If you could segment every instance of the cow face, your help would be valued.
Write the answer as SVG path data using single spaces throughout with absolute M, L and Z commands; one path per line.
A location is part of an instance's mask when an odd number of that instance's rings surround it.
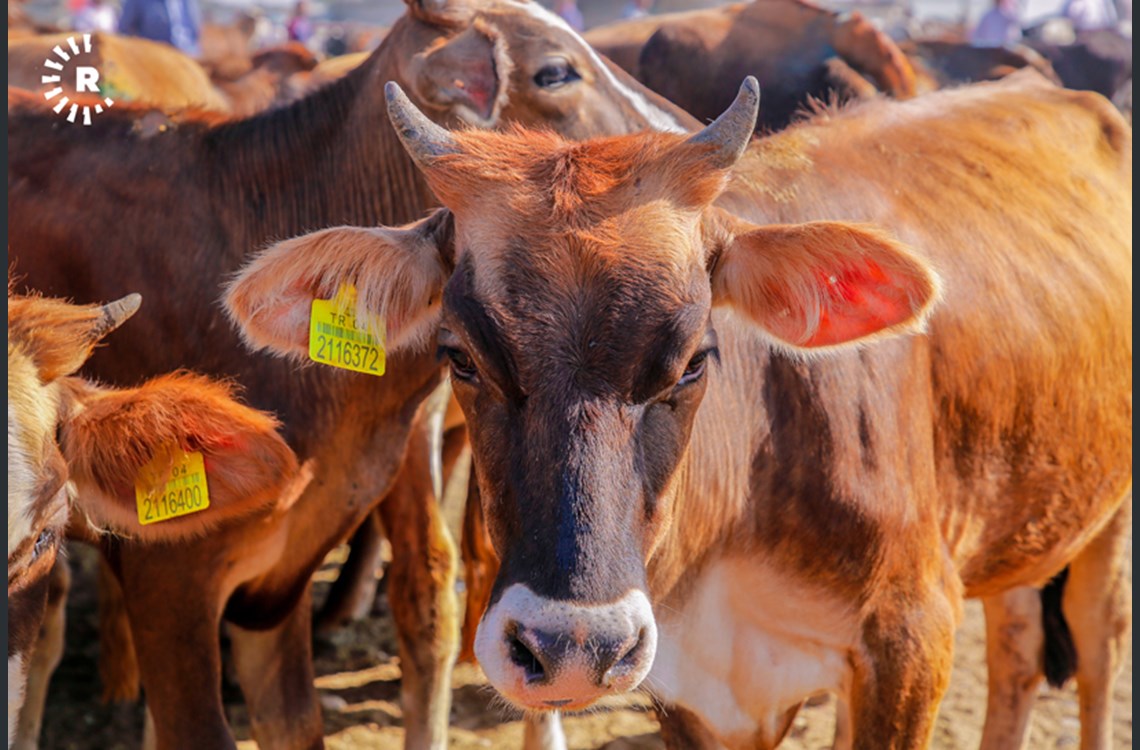
M 412 345 L 434 335 L 468 422 L 479 487 L 501 570 L 476 641 L 476 654 L 493 684 L 511 701 L 529 710 L 582 708 L 607 693 L 633 688 L 649 673 L 657 632 L 646 584 L 646 566 L 670 521 L 675 480 L 684 465 L 691 429 L 703 396 L 716 382 L 717 335 L 710 318 L 715 305 L 731 306 L 783 348 L 820 350 L 919 325 L 935 295 L 934 276 L 905 250 L 870 228 L 831 223 L 768 227 L 750 226 L 710 207 L 753 131 L 758 95 L 753 80 L 719 121 L 691 139 L 652 133 L 573 144 L 543 133 L 450 133 L 432 125 L 394 89 L 389 106 L 397 131 L 452 215 L 451 227 L 442 215 L 399 230 L 329 230 L 270 249 L 249 267 L 229 291 L 229 304 L 251 340 L 281 351 L 303 353 L 306 328 L 294 325 L 311 299 L 349 281 L 360 289 L 357 314 L 381 313 L 393 347 Z
M 603 59 L 559 17 L 531 0 L 409 0 L 408 13 L 395 25 L 385 40 L 400 80 L 405 81 L 410 95 L 438 122 L 489 128 L 510 122 L 553 128 L 567 138 L 579 139 L 598 135 L 636 132 L 648 128 L 679 132 L 698 125 L 690 116 L 651 93 Z
M 298 472 L 295 456 L 277 433 L 274 419 L 236 403 L 230 388 L 187 373 L 157 378 L 138 388 L 121 390 L 98 387 L 74 376 L 101 339 L 133 314 L 141 302 L 137 294 L 104 306 L 78 306 L 47 298 L 15 296 L 8 292 L 8 458 L 9 738 L 11 742 L 21 702 L 28 663 L 44 613 L 50 573 L 73 508 L 77 508 L 95 526 L 144 541 L 162 541 L 201 533 L 230 519 L 292 499 L 305 475 Z M 202 512 L 141 527 L 137 519 L 134 483 L 148 463 L 164 478 L 170 473 L 155 456 L 173 458 L 173 449 L 203 453 L 211 504 Z

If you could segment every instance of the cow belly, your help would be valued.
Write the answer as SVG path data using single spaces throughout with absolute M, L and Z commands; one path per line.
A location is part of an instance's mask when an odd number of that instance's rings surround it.
M 682 705 L 698 714 L 728 747 L 753 747 L 758 743 L 775 743 L 785 728 L 788 711 L 812 695 L 841 688 L 849 679 L 849 655 L 857 636 L 856 609 L 835 597 L 753 560 L 729 559 L 716 562 L 705 569 L 692 587 L 686 587 L 684 602 L 658 607 L 659 643 L 654 665 L 644 685 L 666 702 Z

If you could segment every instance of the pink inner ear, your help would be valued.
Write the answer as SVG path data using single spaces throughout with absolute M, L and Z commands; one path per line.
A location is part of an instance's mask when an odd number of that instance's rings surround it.
M 923 298 L 913 286 L 916 282 L 902 274 L 893 277 L 874 261 L 864 258 L 859 262 L 831 272 L 816 268 L 806 288 L 801 291 L 815 294 L 815 299 L 790 299 L 788 314 L 773 321 L 770 326 L 773 333 L 800 347 L 813 348 L 838 345 L 869 336 L 913 318 L 919 306 L 913 300 Z M 818 308 L 818 326 L 811 326 L 811 306 Z

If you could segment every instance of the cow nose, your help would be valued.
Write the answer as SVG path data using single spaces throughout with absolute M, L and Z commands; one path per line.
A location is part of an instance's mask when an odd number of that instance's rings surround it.
M 524 680 L 530 685 L 542 684 L 551 680 L 567 665 L 581 662 L 587 671 L 585 677 L 598 687 L 607 688 L 637 667 L 645 645 L 646 627 L 640 627 L 634 633 L 632 627 L 619 627 L 609 632 L 583 632 L 577 638 L 574 633 L 552 632 L 527 627 L 518 621 L 507 623 L 507 644 L 510 661 L 522 671 Z M 627 622 L 620 625 L 633 625 Z
M 656 643 L 656 628 L 647 597 L 640 591 L 631 591 L 616 601 L 604 604 L 584 604 L 546 599 L 520 584 L 513 584 L 487 612 L 476 636 L 476 654 L 492 684 L 508 699 L 529 710 L 584 708 L 606 694 L 632 690 L 644 679 L 652 664 Z

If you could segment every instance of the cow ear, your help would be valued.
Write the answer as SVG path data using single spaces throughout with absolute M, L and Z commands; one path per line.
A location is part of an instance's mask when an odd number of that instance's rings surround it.
M 250 347 L 300 359 L 307 358 L 312 300 L 334 299 L 343 286 L 356 288 L 356 319 L 382 321 L 387 352 L 418 345 L 430 336 L 439 320 L 441 291 L 450 269 L 452 254 L 451 214 L 443 208 L 424 220 L 397 229 L 341 227 L 323 230 L 276 244 L 261 253 L 238 273 L 224 294 L 225 307 Z
M 411 88 L 428 110 L 442 110 L 459 118 L 468 124 L 480 127 L 491 127 L 497 122 L 502 109 L 507 103 L 512 61 L 497 30 L 476 19 L 468 28 L 443 44 L 416 55 L 412 62 Z
M 281 504 L 289 505 L 304 487 L 307 474 L 298 471 L 297 458 L 277 432 L 278 424 L 271 416 L 236 402 L 230 387 L 200 376 L 183 373 L 156 378 L 135 389 L 114 390 L 98 388 L 77 379 L 68 379 L 67 410 L 60 429 L 60 446 L 76 489 L 77 502 L 94 524 L 147 541 L 160 541 L 198 535 L 238 517 Z M 201 453 L 209 505 L 200 511 L 144 525 L 140 520 L 135 486 L 141 482 L 145 490 L 160 490 L 186 453 Z
M 886 335 L 920 330 L 938 294 L 938 278 L 930 267 L 884 233 L 869 226 L 835 222 L 819 222 L 759 227 L 734 220 L 720 247 L 712 273 L 714 303 L 729 305 L 754 322 L 781 344 L 796 350 L 818 350 Z

